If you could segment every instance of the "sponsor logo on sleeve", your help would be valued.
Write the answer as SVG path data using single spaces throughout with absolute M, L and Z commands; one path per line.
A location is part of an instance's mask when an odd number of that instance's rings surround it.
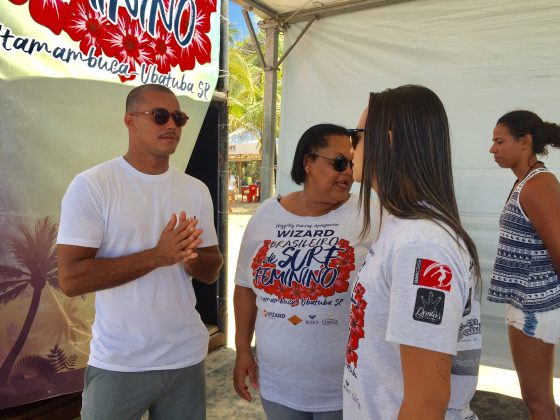
M 296 315 L 294 315 L 287 319 L 294 325 L 297 325 L 303 321 L 303 320 Z
M 441 324 L 444 310 L 445 296 L 443 292 L 437 290 L 433 290 L 422 288 L 418 288 L 413 315 L 414 320 L 437 325 Z
M 451 288 L 452 272 L 447 265 L 434 261 L 426 259 L 417 259 L 416 262 L 413 284 L 442 290 L 450 292 Z

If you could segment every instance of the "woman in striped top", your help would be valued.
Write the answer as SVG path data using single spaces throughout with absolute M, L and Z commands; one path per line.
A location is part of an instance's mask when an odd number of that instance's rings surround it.
M 511 169 L 517 178 L 500 217 L 499 245 L 488 294 L 489 301 L 508 303 L 506 318 L 513 360 L 517 371 L 523 399 L 529 410 L 532 419 L 557 419 L 553 393 L 554 346 L 560 339 L 560 183 L 536 156 L 547 154 L 547 146 L 560 147 L 560 127 L 556 124 L 544 122 L 534 113 L 527 111 L 513 111 L 502 116 L 494 127 L 491 151 L 499 167 Z

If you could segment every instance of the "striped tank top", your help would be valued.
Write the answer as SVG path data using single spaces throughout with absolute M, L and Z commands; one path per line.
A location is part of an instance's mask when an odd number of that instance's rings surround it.
M 550 256 L 543 242 L 522 209 L 519 200 L 520 193 L 527 180 L 540 173 L 549 171 L 543 167 L 532 171 L 517 185 L 505 205 L 500 218 L 499 242 L 497 254 L 491 278 L 491 285 L 488 292 L 488 300 L 493 302 L 508 303 L 517 308 L 527 312 L 542 312 L 552 310 L 560 307 L 560 275 L 555 270 Z

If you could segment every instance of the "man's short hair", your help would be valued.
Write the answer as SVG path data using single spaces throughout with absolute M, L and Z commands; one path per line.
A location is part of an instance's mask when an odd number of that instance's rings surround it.
M 158 84 L 145 84 L 134 88 L 129 93 L 126 99 L 126 112 L 132 112 L 136 106 L 142 102 L 144 93 L 146 92 L 153 91 L 165 93 L 173 95 L 175 94 L 168 88 L 162 85 Z

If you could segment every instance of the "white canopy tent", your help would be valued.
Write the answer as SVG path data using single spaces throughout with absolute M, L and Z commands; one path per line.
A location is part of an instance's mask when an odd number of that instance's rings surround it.
M 278 30 L 285 31 L 285 45 L 288 55 L 283 68 L 283 86 L 279 148 L 277 189 L 281 194 L 297 188 L 288 178 L 296 142 L 306 128 L 316 123 L 331 122 L 353 127 L 367 102 L 369 92 L 410 83 L 425 85 L 436 92 L 446 107 L 450 120 L 456 190 L 463 222 L 477 244 L 483 270 L 483 364 L 512 368 L 503 316 L 505 306 L 490 304 L 485 297 L 497 243 L 497 224 L 500 211 L 514 178 L 509 171 L 498 168 L 488 152 L 492 130 L 498 117 L 509 110 L 523 108 L 533 110 L 545 119 L 560 122 L 558 99 L 560 92 L 560 24 L 560 5 L 557 0 L 539 0 L 528 2 L 521 0 L 471 0 L 467 2 L 459 0 L 370 1 L 234 0 L 265 19 L 260 26 L 267 31 L 267 52 L 263 59 L 268 90 L 273 91 L 278 58 L 275 50 Z M 274 95 L 269 95 L 266 105 L 267 118 L 263 146 L 263 167 L 271 166 L 274 119 Z M 560 176 L 560 151 L 553 150 L 545 163 Z
M 260 153 L 260 142 L 250 133 L 243 130 L 238 130 L 229 134 L 228 147 L 228 154 L 230 161 L 236 161 L 261 160 Z

